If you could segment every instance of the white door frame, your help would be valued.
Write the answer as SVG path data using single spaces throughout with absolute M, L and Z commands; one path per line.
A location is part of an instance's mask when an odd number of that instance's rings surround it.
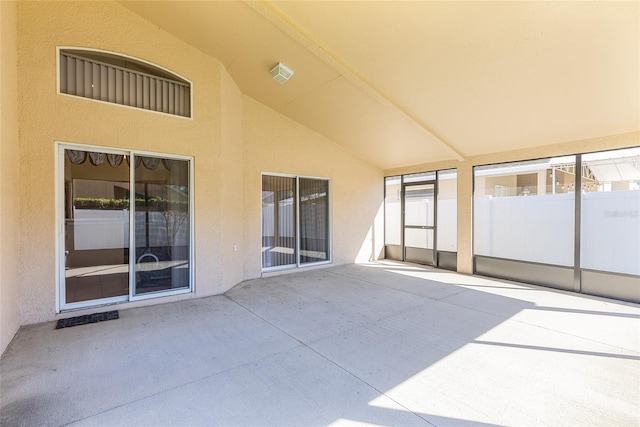
M 55 228 L 56 266 L 55 285 L 56 289 L 55 308 L 56 313 L 92 307 L 173 295 L 194 292 L 194 231 L 195 227 L 194 216 L 194 176 L 193 157 L 189 156 L 113 148 L 108 147 L 55 141 Z M 180 289 L 135 295 L 135 250 L 129 250 L 129 295 L 71 303 L 66 303 L 65 268 L 66 249 L 65 244 L 65 202 L 64 198 L 65 190 L 65 149 L 125 155 L 133 159 L 134 155 L 160 157 L 169 159 L 189 161 L 189 167 L 189 287 Z M 130 203 L 129 216 L 129 248 L 135 248 L 135 203 Z M 129 180 L 130 194 L 135 194 L 135 190 L 131 191 L 135 185 L 135 168 L 130 168 Z

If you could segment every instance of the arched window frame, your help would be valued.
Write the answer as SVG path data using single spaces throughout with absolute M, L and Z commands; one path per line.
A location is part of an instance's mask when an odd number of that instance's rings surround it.
M 193 118 L 193 85 L 189 80 L 161 66 L 130 56 L 108 51 L 88 48 L 58 46 L 57 50 L 57 94 L 66 95 L 169 115 L 176 117 Z

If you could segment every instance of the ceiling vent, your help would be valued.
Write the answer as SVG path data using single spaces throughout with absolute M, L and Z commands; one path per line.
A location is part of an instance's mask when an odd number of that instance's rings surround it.
M 271 69 L 271 73 L 274 79 L 280 83 L 284 83 L 289 80 L 294 73 L 294 71 L 290 69 L 283 64 L 279 62 L 275 67 Z

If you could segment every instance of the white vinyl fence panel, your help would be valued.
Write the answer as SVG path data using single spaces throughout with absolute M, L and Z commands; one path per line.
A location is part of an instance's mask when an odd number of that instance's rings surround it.
M 640 191 L 615 191 L 611 192 L 585 193 L 582 200 L 581 262 L 583 268 L 604 271 L 640 275 Z
M 522 197 L 476 198 L 474 204 L 474 254 L 557 265 L 573 266 L 575 202 L 573 193 Z M 640 275 L 640 191 L 615 191 L 586 193 L 582 194 L 581 217 L 581 267 L 595 270 Z
M 516 197 L 476 198 L 474 202 L 474 254 L 479 255 L 558 265 L 573 266 L 574 232 L 574 194 L 555 195 L 545 195 Z
M 457 252 L 457 199 L 447 199 L 445 200 L 438 200 L 437 208 L 438 212 L 437 237 L 437 249 L 443 251 Z
M 455 199 L 439 200 L 438 203 L 437 246 L 439 250 L 457 252 L 457 202 Z M 401 204 L 398 200 L 397 202 L 387 202 L 385 209 L 385 244 L 390 245 L 401 245 Z M 408 219 L 413 224 L 427 224 L 431 216 L 428 202 L 422 201 L 407 202 L 408 208 Z M 409 235 L 405 245 L 415 247 L 422 247 L 428 243 L 425 239 L 426 233 L 416 234 Z

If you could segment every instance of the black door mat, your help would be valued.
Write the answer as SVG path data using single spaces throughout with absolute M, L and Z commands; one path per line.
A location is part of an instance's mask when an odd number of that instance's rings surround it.
M 56 329 L 66 328 L 91 323 L 95 323 L 103 321 L 119 319 L 119 314 L 117 310 L 113 311 L 92 314 L 90 315 L 85 315 L 58 320 L 55 330 Z

